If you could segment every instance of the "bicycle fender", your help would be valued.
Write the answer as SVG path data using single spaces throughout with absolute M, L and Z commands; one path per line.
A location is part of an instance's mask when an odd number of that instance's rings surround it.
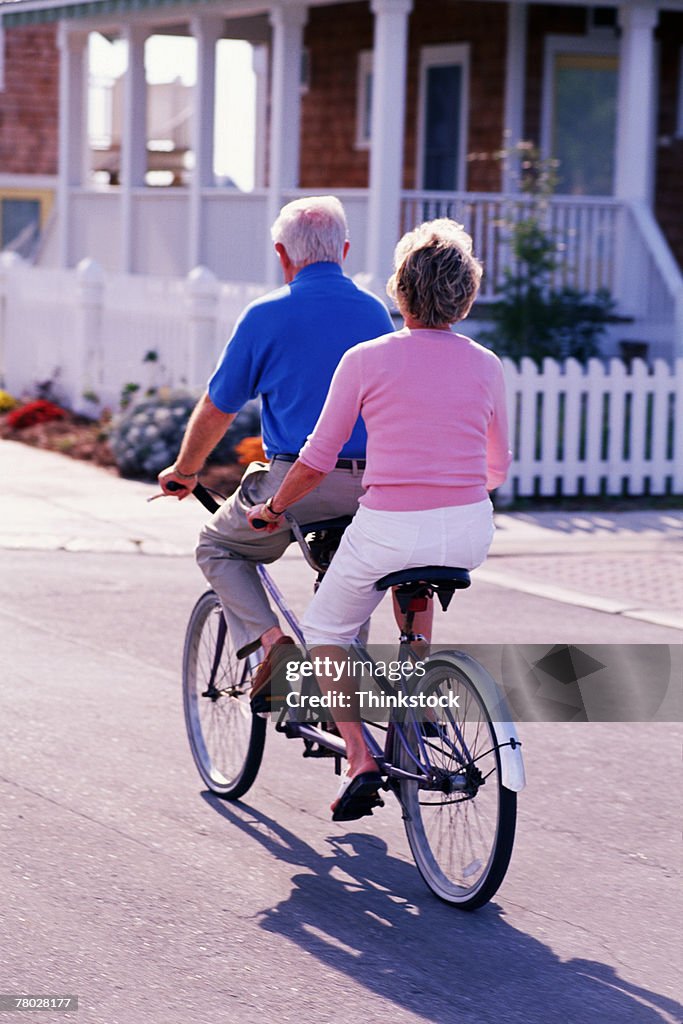
M 526 780 L 520 740 L 508 705 L 503 693 L 495 681 L 481 664 L 464 652 L 456 650 L 441 652 L 437 652 L 426 659 L 425 664 L 427 668 L 439 662 L 449 663 L 469 677 L 475 685 L 489 715 L 499 748 L 501 767 L 501 780 L 504 787 L 514 792 L 520 792 L 526 786 Z

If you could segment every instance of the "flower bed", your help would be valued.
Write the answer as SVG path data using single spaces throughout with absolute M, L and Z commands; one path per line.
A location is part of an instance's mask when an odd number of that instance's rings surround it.
M 66 411 L 54 403 L 43 399 L 38 399 L 19 406 L 8 413 L 6 418 L 8 426 L 13 430 L 23 430 L 38 424 L 47 423 L 57 420 L 63 420 L 66 416 Z
M 105 414 L 98 422 L 78 415 L 51 402 L 39 400 L 22 404 L 6 392 L 0 389 L 0 438 L 17 441 L 89 462 L 116 474 L 122 472 L 110 443 L 112 425 L 111 417 Z M 253 433 L 257 421 L 252 410 L 237 426 L 236 430 L 219 447 L 213 461 L 208 464 L 200 476 L 202 483 L 226 496 L 232 493 L 240 479 L 245 465 L 254 460 L 264 458 L 260 437 Z M 171 447 L 178 444 L 193 404 L 193 400 L 184 404 L 183 420 L 178 416 L 179 427 L 163 457 L 168 456 L 167 462 L 161 459 L 160 470 L 172 462 L 177 453 L 177 448 L 171 452 Z M 132 474 L 140 478 L 153 480 L 159 470 L 150 465 L 149 470 Z M 131 410 L 131 419 L 136 413 Z

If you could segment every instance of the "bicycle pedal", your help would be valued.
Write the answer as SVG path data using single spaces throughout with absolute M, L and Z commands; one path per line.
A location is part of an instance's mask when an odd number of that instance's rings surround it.
M 265 697 L 263 693 L 259 693 L 257 696 L 250 699 L 250 707 L 253 714 L 260 714 L 265 712 L 269 712 L 269 705 L 266 701 Z
M 286 706 L 283 700 L 279 697 L 273 698 L 269 691 L 262 691 L 250 700 L 250 706 L 253 714 L 263 718 L 268 718 L 273 714 L 277 714 L 283 711 Z
M 323 758 L 336 757 L 335 753 L 331 750 L 318 744 L 315 744 L 310 747 L 306 747 L 302 753 L 302 757 L 319 758 Z
M 297 727 L 297 723 L 293 723 L 288 718 L 283 719 L 279 719 L 275 726 L 276 731 L 281 733 L 286 737 L 284 738 L 293 739 L 300 738 L 300 733 Z

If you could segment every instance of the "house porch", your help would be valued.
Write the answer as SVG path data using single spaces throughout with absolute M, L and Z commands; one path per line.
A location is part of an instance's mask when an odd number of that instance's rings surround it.
M 482 192 L 471 191 L 478 176 L 467 161 L 481 136 L 474 128 L 489 119 L 497 136 L 511 145 L 524 138 L 534 103 L 529 81 L 540 74 L 537 35 L 530 27 L 545 9 L 559 10 L 571 29 L 580 5 L 461 2 L 444 6 L 444 0 L 373 0 L 361 3 L 236 0 L 189 4 L 179 0 L 112 0 L 83 4 L 68 0 L 22 0 L 4 20 L 10 26 L 26 19 L 60 18 L 60 159 L 57 217 L 40 259 L 46 265 L 71 267 L 87 256 L 114 272 L 180 276 L 202 264 L 223 280 L 276 282 L 278 274 L 267 230 L 282 203 L 302 192 L 335 191 L 348 207 L 352 245 L 349 267 L 380 292 L 388 274 L 392 249 L 402 230 L 427 216 L 451 214 L 470 226 L 487 271 L 483 300 L 492 297 L 506 261 L 506 242 L 500 224 L 514 188 L 514 168 L 498 168 L 498 189 L 491 178 Z M 590 289 L 604 285 L 612 291 L 624 316 L 636 318 L 632 330 L 670 351 L 683 344 L 683 280 L 653 214 L 656 66 L 655 30 L 662 9 L 679 7 L 677 1 L 624 0 L 617 7 L 611 45 L 618 57 L 618 94 L 613 194 L 554 197 L 551 223 L 568 258 L 562 272 L 567 282 Z M 482 50 L 466 42 L 452 47 L 462 74 L 455 84 L 463 111 L 457 142 L 460 187 L 429 188 L 415 169 L 411 189 L 409 154 L 422 130 L 414 104 L 416 78 L 438 62 L 434 44 L 418 68 L 413 36 L 436 40 L 445 6 L 460 13 L 462 39 L 494 39 L 500 80 L 492 81 L 488 96 L 475 72 Z M 338 167 L 334 179 L 316 156 L 305 67 L 310 45 L 333 44 L 335 18 L 351 19 L 356 56 L 369 45 L 368 132 L 355 138 L 354 166 L 368 168 L 364 187 L 340 189 L 345 174 Z M 150 33 L 190 34 L 196 41 L 197 69 L 191 136 L 195 167 L 187 187 L 162 189 L 146 187 L 146 90 L 144 48 Z M 252 193 L 218 187 L 213 174 L 216 43 L 227 36 L 252 42 L 258 73 L 261 120 L 258 183 Z M 86 178 L 86 108 L 87 38 L 91 30 L 126 39 L 129 53 L 124 85 L 120 186 L 92 187 Z M 334 110 L 318 110 L 318 141 L 334 134 Z M 348 101 L 347 85 L 334 102 Z M 537 126 L 548 115 L 536 109 Z

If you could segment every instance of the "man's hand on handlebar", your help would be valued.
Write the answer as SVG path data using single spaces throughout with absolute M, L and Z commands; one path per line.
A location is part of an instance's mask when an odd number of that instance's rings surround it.
M 187 474 L 179 472 L 174 464 L 161 472 L 158 476 L 158 482 L 164 494 L 175 497 L 181 500 L 189 496 L 197 485 L 198 479 L 197 474 Z

